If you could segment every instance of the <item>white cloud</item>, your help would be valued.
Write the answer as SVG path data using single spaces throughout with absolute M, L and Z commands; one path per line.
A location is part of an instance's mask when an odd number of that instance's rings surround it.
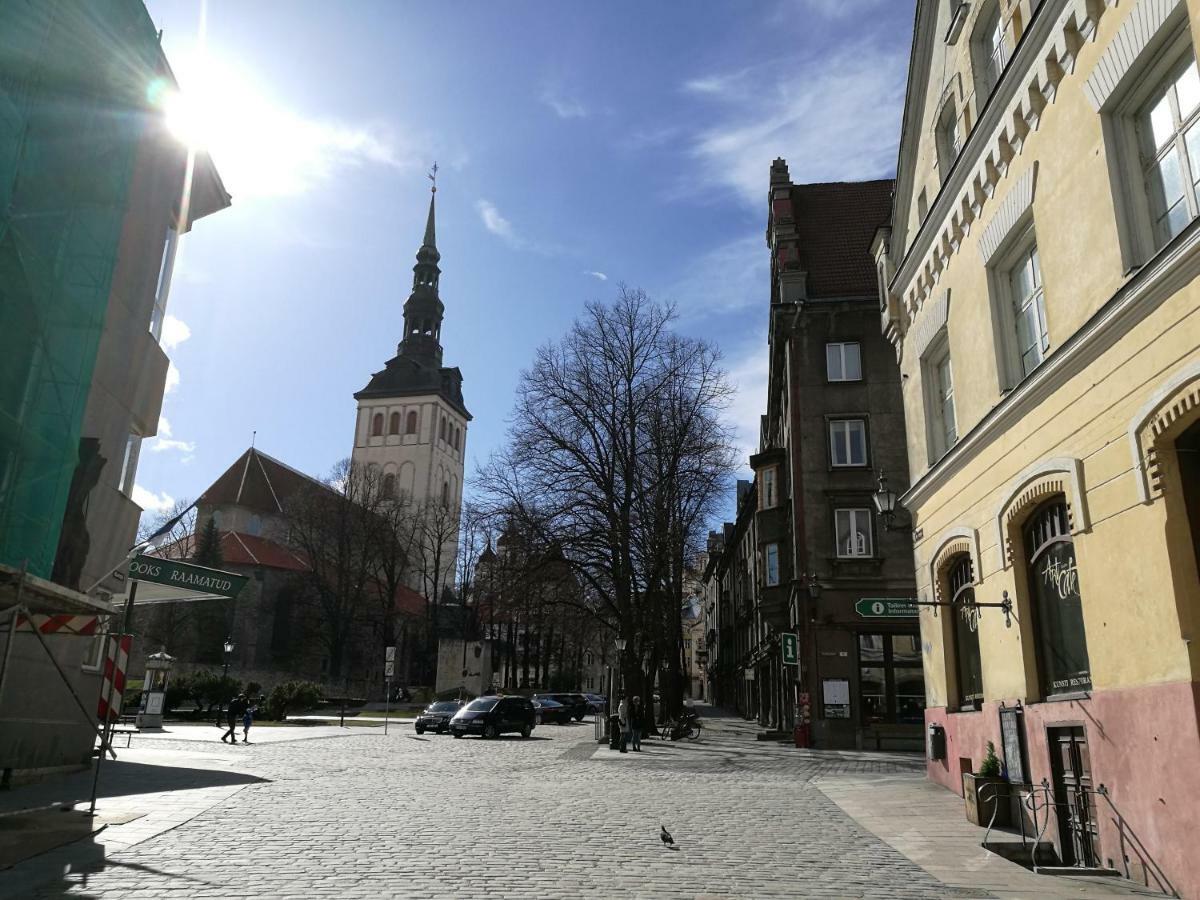
M 161 332 L 161 344 L 167 350 L 175 349 L 180 344 L 190 338 L 191 334 L 189 326 L 185 322 L 169 314 L 164 317 Z
M 736 428 L 736 441 L 741 453 L 738 464 L 745 469 L 749 456 L 757 452 L 762 416 L 766 410 L 766 406 L 769 365 L 768 351 L 765 341 L 753 341 L 732 365 L 729 372 L 730 381 L 736 386 L 736 394 L 728 412 Z
M 164 391 L 164 395 L 168 395 L 174 391 L 178 386 L 180 381 L 180 374 L 178 369 L 173 362 L 169 362 L 168 370 L 165 381 Z
M 588 109 L 577 99 L 565 96 L 553 89 L 547 87 L 542 93 L 540 98 L 541 102 L 553 110 L 558 117 L 563 119 L 582 118 L 588 116 Z
M 134 484 L 131 499 L 146 512 L 155 513 L 165 512 L 171 508 L 175 502 L 174 498 L 164 492 L 160 494 L 156 494 L 144 488 L 140 485 Z
M 781 70 L 774 62 L 729 74 L 718 74 L 692 79 L 683 88 L 716 105 L 715 115 L 706 118 L 717 123 L 695 135 L 692 151 L 708 179 L 727 185 L 756 207 L 764 206 L 769 168 L 774 157 L 786 157 L 794 183 L 852 180 L 886 176 L 893 172 L 905 84 L 905 54 L 866 39 L 829 55 L 799 56 L 798 64 Z
M 765 311 L 769 301 L 769 251 L 761 234 L 756 232 L 713 247 L 691 260 L 684 278 L 666 289 L 664 296 L 677 305 L 682 319 L 689 320 L 712 314 L 756 306 Z
M 598 271 L 586 271 L 585 273 L 595 278 L 600 281 L 607 281 L 608 277 L 605 273 Z
M 520 243 L 513 230 L 511 223 L 503 217 L 495 205 L 485 199 L 479 199 L 476 204 L 477 210 L 486 229 L 490 232 L 502 238 L 515 246 Z
M 166 451 L 180 451 L 185 454 L 192 454 L 195 450 L 195 442 L 173 439 L 172 430 L 169 420 L 164 416 L 160 416 L 157 433 L 153 440 L 148 446 L 149 451 L 156 453 Z

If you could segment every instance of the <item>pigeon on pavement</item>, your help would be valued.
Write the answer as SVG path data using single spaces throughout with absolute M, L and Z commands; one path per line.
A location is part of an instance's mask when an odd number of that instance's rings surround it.
M 669 849 L 678 849 L 674 846 L 675 842 L 672 836 L 664 826 L 660 825 L 661 831 L 660 838 L 664 845 Z

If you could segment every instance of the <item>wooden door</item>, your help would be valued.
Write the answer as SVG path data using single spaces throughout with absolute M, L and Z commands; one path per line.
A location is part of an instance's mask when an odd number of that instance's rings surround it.
M 1098 867 L 1100 858 L 1098 827 L 1090 757 L 1085 730 L 1082 726 L 1050 728 L 1048 733 L 1051 755 L 1055 807 L 1058 821 L 1060 851 L 1064 865 L 1075 866 Z

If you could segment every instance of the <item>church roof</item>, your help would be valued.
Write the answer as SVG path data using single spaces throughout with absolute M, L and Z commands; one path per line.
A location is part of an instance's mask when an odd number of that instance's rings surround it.
M 435 394 L 440 396 L 449 403 L 469 421 L 472 417 L 465 407 L 462 392 L 462 376 L 458 367 L 446 367 L 434 368 L 422 364 L 419 360 L 400 354 L 389 360 L 384 369 L 374 374 L 366 387 L 354 394 L 355 399 L 379 397 L 398 397 Z
M 299 489 L 309 484 L 328 488 L 319 481 L 254 448 L 250 448 L 207 488 L 197 500 L 197 504 L 212 505 L 238 505 L 250 509 L 272 513 L 282 513 L 286 501 Z

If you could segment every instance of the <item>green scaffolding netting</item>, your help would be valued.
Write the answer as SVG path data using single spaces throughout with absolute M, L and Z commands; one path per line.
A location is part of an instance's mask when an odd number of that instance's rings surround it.
M 70 483 L 78 457 L 79 438 L 110 291 L 136 153 L 148 123 L 147 92 L 159 66 L 158 38 L 141 0 L 0 0 L 0 562 L 18 566 L 27 560 L 30 571 L 45 578 L 51 575 Z

